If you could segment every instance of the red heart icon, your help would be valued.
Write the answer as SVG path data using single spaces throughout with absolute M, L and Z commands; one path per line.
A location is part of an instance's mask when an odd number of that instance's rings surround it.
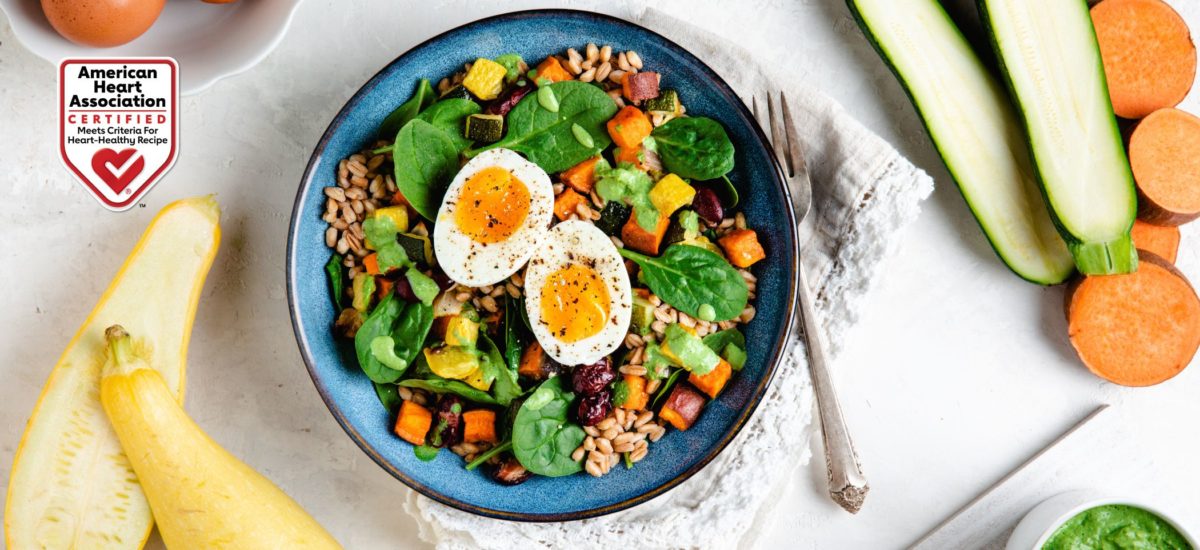
M 93 171 L 116 193 L 120 193 L 143 171 L 145 163 L 143 156 L 139 155 L 136 149 L 130 148 L 117 152 L 107 147 L 94 152 L 91 163 Z M 114 170 L 121 171 L 119 176 L 115 174 Z M 137 154 L 136 160 L 129 161 Z

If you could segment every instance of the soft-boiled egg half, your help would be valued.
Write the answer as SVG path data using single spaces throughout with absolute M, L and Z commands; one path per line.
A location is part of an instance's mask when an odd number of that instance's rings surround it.
M 632 298 L 630 283 L 622 258 L 608 236 L 592 224 L 576 220 L 561 222 L 552 228 L 527 266 L 524 281 L 526 309 L 532 330 L 543 349 L 556 361 L 564 365 L 591 364 L 610 354 L 620 346 L 628 330 L 631 316 Z
M 485 151 L 476 156 L 461 169 L 448 187 L 438 213 L 434 231 L 434 245 L 439 264 L 448 277 L 459 284 L 475 287 L 495 284 L 504 280 L 516 272 L 528 261 L 546 232 L 551 220 L 554 196 L 551 180 L 544 170 L 511 150 L 498 148 Z

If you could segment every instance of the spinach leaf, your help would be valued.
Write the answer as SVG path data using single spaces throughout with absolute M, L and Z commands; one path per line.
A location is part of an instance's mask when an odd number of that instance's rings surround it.
M 402 380 L 396 384 L 401 387 L 421 389 L 432 393 L 457 395 L 473 402 L 490 405 L 498 405 L 494 398 L 487 393 L 458 380 L 452 380 L 436 377 L 421 379 L 414 378 Z
M 393 384 L 384 384 L 374 383 L 375 390 L 380 401 L 389 413 L 393 413 L 398 410 L 402 401 L 398 393 L 397 386 Z
M 699 309 L 707 303 L 714 311 L 713 321 L 729 320 L 740 315 L 748 300 L 748 288 L 738 271 L 722 257 L 708 250 L 693 246 L 676 244 L 668 247 L 662 256 L 656 258 L 640 254 L 628 249 L 619 249 L 620 254 L 638 264 L 643 278 L 653 293 L 672 306 L 692 317 L 700 318 Z
M 469 158 L 487 149 L 499 147 L 509 148 L 525 154 L 528 159 L 550 173 L 560 172 L 598 154 L 612 142 L 604 125 L 617 111 L 616 103 L 600 88 L 592 84 L 576 81 L 565 81 L 551 84 L 550 88 L 558 103 L 558 110 L 553 112 L 543 107 L 539 102 L 536 94 L 531 94 L 522 99 L 507 116 L 507 132 L 503 139 L 479 149 L 470 150 L 466 153 Z M 592 138 L 592 147 L 587 147 L 576 138 L 572 128 L 576 124 Z
M 414 95 L 388 115 L 381 124 L 379 132 L 381 137 L 385 139 L 394 139 L 401 128 L 426 108 L 436 101 L 436 94 L 428 79 L 422 79 L 418 84 Z
M 730 344 L 724 347 L 720 355 L 731 365 L 732 370 L 739 371 L 743 368 L 747 359 L 747 355 L 745 349 L 735 344 Z
M 431 328 L 433 320 L 433 311 L 431 306 L 421 303 L 407 303 L 392 331 L 391 336 L 395 343 L 395 354 L 409 365 L 413 363 L 417 356 L 421 353 L 424 342 Z
M 672 120 L 653 130 L 657 151 L 666 169 L 684 178 L 706 180 L 720 178 L 732 170 L 734 166 L 734 146 L 722 126 L 714 120 L 704 117 L 681 117 Z
M 716 190 L 720 198 L 724 208 L 731 210 L 739 204 L 740 200 L 739 193 L 734 185 L 727 175 L 723 175 L 720 179 L 721 183 L 712 187 Z
M 484 374 L 484 380 L 494 382 L 491 391 L 497 403 L 501 405 L 507 405 L 522 394 L 518 379 L 518 374 L 516 368 L 509 368 L 493 340 L 485 333 L 481 331 L 479 338 L 482 354 L 480 358 L 480 367 Z
M 514 456 L 529 472 L 550 477 L 557 477 L 578 473 L 582 468 L 581 463 L 572 459 L 571 455 L 585 439 L 585 432 L 580 426 L 568 420 L 568 415 L 574 395 L 564 391 L 560 377 L 554 377 L 542 383 L 526 401 L 518 412 L 514 423 L 512 439 Z
M 355 336 L 355 349 L 359 364 L 363 371 L 375 383 L 393 383 L 404 373 L 386 366 L 376 358 L 371 348 L 372 342 L 379 337 L 390 336 L 394 324 L 404 310 L 404 304 L 390 292 L 375 308 L 367 317 Z
M 746 344 L 744 335 L 737 328 L 731 328 L 707 335 L 702 338 L 703 343 L 710 348 L 713 352 L 721 353 L 727 345 L 733 344 L 744 349 Z
M 441 448 L 430 445 L 413 446 L 414 454 L 420 461 L 427 462 L 434 460 L 440 451 Z
M 522 295 L 518 300 L 518 308 L 522 322 L 522 323 L 528 331 L 532 332 L 532 328 L 531 323 L 528 317 L 528 312 L 526 308 L 526 301 L 523 292 Z
M 668 395 L 670 391 L 685 371 L 684 369 L 675 369 L 672 373 L 662 385 L 653 398 L 650 408 L 653 409 L 657 408 L 662 400 Z
M 337 311 L 339 312 L 343 309 L 342 305 L 344 296 L 344 277 L 343 256 L 335 253 L 330 258 L 325 266 L 325 270 L 328 275 L 331 286 L 332 298 Z
M 454 144 L 457 151 L 460 152 L 468 148 L 473 142 L 464 135 L 465 122 L 468 116 L 480 113 L 482 109 L 479 104 L 467 99 L 457 98 L 448 98 L 435 103 L 419 114 L 417 118 L 423 120 L 444 131 Z
M 526 340 L 520 319 L 519 307 L 523 306 L 523 303 L 508 295 L 505 300 L 504 320 L 503 329 L 505 333 L 505 341 L 504 356 L 508 368 L 514 372 L 518 371 L 520 361 L 525 345 Z
M 459 153 L 454 142 L 445 131 L 424 120 L 414 119 L 405 124 L 397 136 L 393 149 L 393 162 L 397 187 L 415 210 L 426 219 L 433 221 L 439 208 L 447 184 L 459 167 Z
M 355 337 L 355 348 L 360 367 L 372 381 L 383 384 L 392 383 L 400 378 L 419 353 L 432 324 L 432 308 L 419 303 L 409 304 L 397 298 L 393 293 L 389 293 L 371 313 L 360 328 Z M 401 369 L 391 367 L 381 361 L 372 348 L 377 339 L 392 339 L 395 358 L 403 361 Z

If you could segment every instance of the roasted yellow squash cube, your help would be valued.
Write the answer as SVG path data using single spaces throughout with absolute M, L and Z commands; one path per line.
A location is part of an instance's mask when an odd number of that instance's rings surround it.
M 503 89 L 504 80 L 507 74 L 507 69 L 502 65 L 489 59 L 480 58 L 475 61 L 462 82 L 464 87 L 481 100 L 488 100 L 495 99 Z

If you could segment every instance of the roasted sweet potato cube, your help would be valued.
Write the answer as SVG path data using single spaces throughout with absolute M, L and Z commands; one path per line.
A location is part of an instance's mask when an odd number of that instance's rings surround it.
M 587 194 L 591 193 L 595 180 L 594 174 L 596 165 L 601 157 L 596 156 L 579 163 L 560 174 L 560 179 L 568 186 L 582 194 Z
M 394 428 L 395 433 L 404 440 L 414 445 L 425 445 L 425 439 L 432 422 L 432 411 L 410 401 L 405 400 L 402 404 Z
M 670 218 L 659 214 L 657 224 L 653 231 L 646 231 L 637 221 L 636 213 L 633 213 L 622 227 L 621 239 L 627 247 L 649 255 L 658 255 L 660 246 L 670 225 Z
M 640 146 L 645 138 L 651 135 L 653 126 L 648 117 L 638 107 L 624 106 L 607 124 L 607 129 L 611 137 L 618 147 L 631 148 Z
M 565 81 L 575 79 L 572 75 L 561 63 L 557 58 L 551 56 L 547 58 L 538 65 L 536 69 L 538 78 L 545 78 L 553 82 Z
M 726 360 L 720 359 L 716 367 L 704 375 L 690 374 L 688 379 L 691 384 L 714 400 L 730 379 L 732 372 L 732 367 Z
M 547 354 L 538 342 L 534 340 L 523 352 L 518 367 L 518 374 L 532 379 L 539 380 L 548 378 L 550 374 L 557 370 Z
M 622 94 L 630 101 L 636 102 L 657 97 L 659 93 L 660 74 L 653 72 L 640 72 L 638 73 L 626 74 L 622 79 Z
M 485 409 L 479 409 L 463 412 L 462 417 L 464 425 L 463 441 L 467 443 L 475 443 L 480 442 L 497 443 L 495 426 L 496 416 L 495 412 Z
M 663 405 L 659 413 L 660 417 L 670 423 L 679 430 L 686 430 L 695 423 L 706 402 L 705 397 L 687 384 L 682 383 L 675 386 Z
M 564 221 L 568 219 L 573 215 L 578 215 L 580 205 L 587 207 L 590 202 L 588 197 L 581 194 L 572 189 L 568 188 L 558 195 L 555 199 L 553 210 L 555 215 L 559 221 Z
M 718 239 L 719 244 L 723 248 L 730 263 L 739 268 L 745 268 L 750 266 L 766 257 L 764 249 L 759 242 L 755 231 L 748 229 L 740 229 L 733 231 Z
M 630 410 L 642 410 L 646 409 L 649 402 L 649 395 L 646 391 L 647 380 L 641 376 L 627 374 L 622 376 L 628 392 L 626 399 L 619 407 Z

